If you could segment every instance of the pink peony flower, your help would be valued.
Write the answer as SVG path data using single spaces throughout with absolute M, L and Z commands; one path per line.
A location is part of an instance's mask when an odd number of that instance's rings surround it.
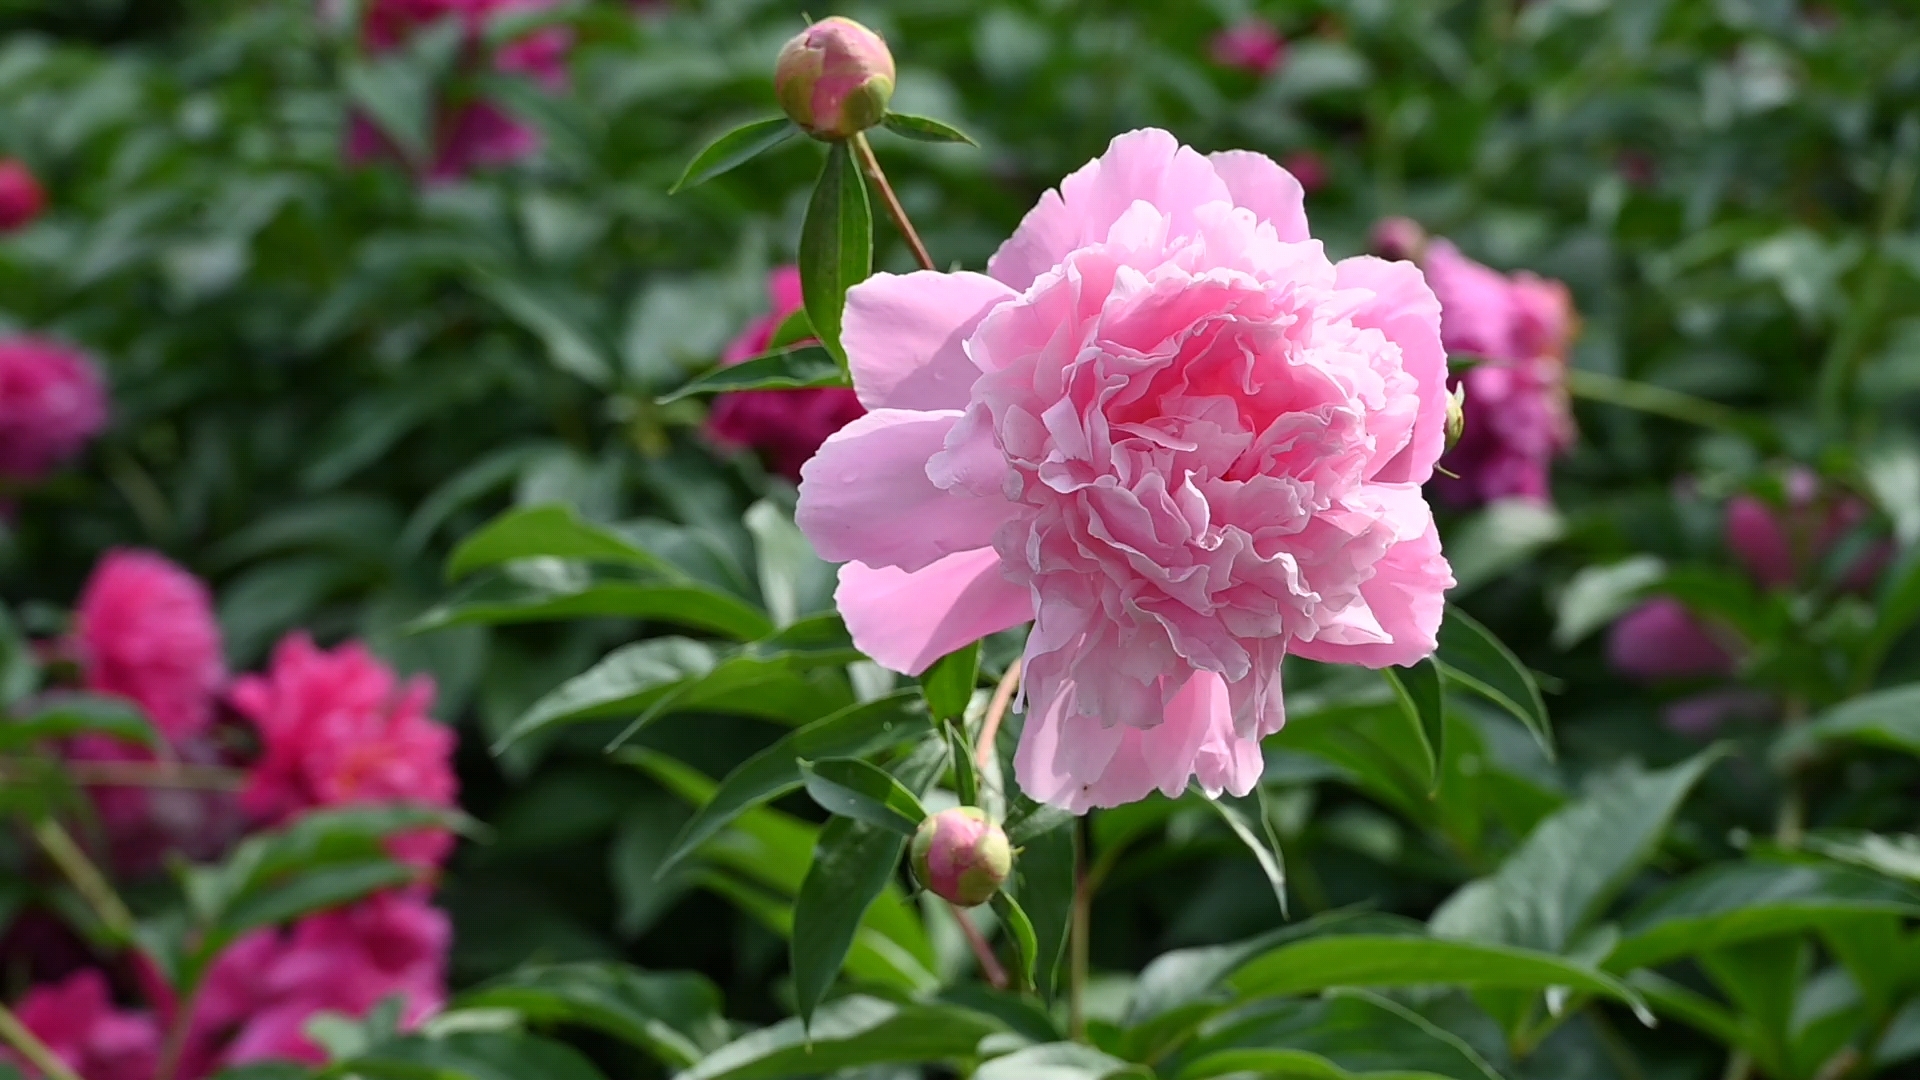
M 177 744 L 203 732 L 212 720 L 214 703 L 226 677 L 221 637 L 209 592 L 200 579 L 154 552 L 118 548 L 99 560 L 83 590 L 75 612 L 74 635 L 86 689 L 126 697 L 140 706 L 162 734 Z
M 455 734 L 428 715 L 434 691 L 432 679 L 421 675 L 402 685 L 393 672 L 356 641 L 329 652 L 317 648 L 304 633 L 294 633 L 282 640 L 274 651 L 269 674 L 239 677 L 229 697 L 235 707 L 257 726 L 264 749 L 241 795 L 242 806 L 259 821 L 278 824 L 312 808 L 370 804 L 454 805 L 457 785 L 451 765 Z M 394 857 L 425 868 L 438 864 L 451 850 L 454 838 L 444 830 L 428 830 L 393 840 Z
M 1818 477 L 1806 469 L 1796 469 L 1786 478 L 1786 505 L 1779 508 L 1750 494 L 1736 495 L 1727 505 L 1724 522 L 1725 541 L 1735 557 L 1760 586 L 1774 591 L 1792 588 L 1807 573 L 1821 566 L 1844 537 L 1865 523 L 1871 512 L 1865 503 L 1851 494 L 1826 492 Z M 1892 554 L 1888 543 L 1872 543 L 1848 567 L 1841 584 L 1852 592 L 1869 590 Z
M 743 391 L 719 395 L 708 416 L 707 429 L 709 436 L 723 445 L 757 449 L 766 455 L 774 470 L 796 480 L 805 461 L 812 457 L 826 437 L 865 413 L 852 389 L 831 388 Z M 776 269 L 769 275 L 770 314 L 752 323 L 728 345 L 722 357 L 723 364 L 737 364 L 765 352 L 774 332 L 786 318 L 803 306 L 798 268 L 789 266 Z
M 1286 40 L 1276 27 L 1264 20 L 1252 17 L 1216 32 L 1210 43 L 1210 52 L 1214 62 L 1222 66 L 1264 76 L 1276 70 L 1285 56 Z
M 1763 691 L 1738 687 L 1727 687 L 1694 695 L 1672 702 L 1663 710 L 1663 720 L 1670 729 L 1685 736 L 1701 739 L 1712 737 L 1728 722 L 1745 719 L 1764 719 L 1778 712 L 1776 699 Z
M 152 1080 L 157 1066 L 161 1040 L 160 1028 L 151 1016 L 115 1008 L 106 979 L 96 970 L 79 971 L 61 982 L 33 987 L 15 1009 L 18 1020 L 83 1080 Z M 28 1066 L 27 1076 L 40 1075 Z
M 15 231 L 29 224 L 43 212 L 46 200 L 44 191 L 31 170 L 22 162 L 12 159 L 0 160 L 0 233 Z
M 0 341 L 0 476 L 21 481 L 37 481 L 50 469 L 76 454 L 107 422 L 107 398 L 102 378 L 90 359 L 61 344 L 41 338 L 17 337 Z
M 1027 719 L 1016 761 L 1018 781 L 1032 797 L 1077 811 L 1181 791 L 1195 775 L 1206 791 L 1248 792 L 1262 771 L 1258 740 L 1283 724 L 1279 671 L 1285 654 L 1374 666 L 1410 663 L 1432 652 L 1450 572 L 1421 489 L 1442 449 L 1446 404 L 1438 306 L 1415 266 L 1363 257 L 1332 264 L 1309 236 L 1299 182 L 1266 157 L 1243 151 L 1201 156 L 1160 130 L 1119 136 L 1105 153 L 1046 194 L 981 273 L 877 275 L 850 291 L 843 338 L 866 415 L 832 436 L 803 470 L 797 522 L 823 557 L 844 563 L 836 599 L 859 648 L 888 668 L 909 673 L 986 634 L 1036 619 L 1025 653 Z
M 1655 597 L 1638 606 L 1613 624 L 1609 632 L 1608 651 L 1611 666 L 1624 675 L 1641 680 L 1719 677 L 1731 675 L 1737 665 L 1731 650 L 1679 600 L 1669 597 Z
M 404 890 L 376 895 L 350 906 L 305 918 L 288 931 L 265 930 L 246 935 L 227 949 L 210 970 L 193 1019 L 193 1041 L 201 1058 L 223 1068 L 266 1060 L 289 1060 L 323 1065 L 326 1054 L 304 1034 L 307 1021 L 322 1010 L 362 1018 L 382 1002 L 397 995 L 403 1002 L 402 1025 L 412 1028 L 441 1009 L 445 1001 L 445 966 L 452 935 L 448 917 L 417 892 Z
M 1447 240 L 1425 242 L 1421 262 L 1442 308 L 1442 335 L 1447 351 L 1476 354 L 1478 362 L 1454 380 L 1466 390 L 1464 436 L 1441 464 L 1459 478 L 1440 476 L 1435 488 L 1452 503 L 1469 506 L 1512 496 L 1543 502 L 1549 500 L 1551 462 L 1573 444 L 1575 433 L 1565 382 L 1565 352 L 1575 324 L 1570 297 L 1564 285 L 1523 272 L 1510 278 L 1464 256 Z

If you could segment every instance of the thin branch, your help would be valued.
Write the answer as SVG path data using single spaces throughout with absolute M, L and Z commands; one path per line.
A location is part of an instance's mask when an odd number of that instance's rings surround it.
M 960 926 L 979 965 L 983 975 L 995 989 L 1004 990 L 1008 985 L 1008 976 L 989 943 L 963 909 L 949 903 L 949 907 Z
M 937 269 L 928 251 L 906 214 L 868 141 L 863 134 L 855 134 L 849 141 L 868 179 L 879 193 L 886 208 L 922 268 L 928 270 Z
M 127 943 L 134 941 L 137 927 L 135 919 L 104 876 L 61 825 L 49 816 L 37 822 L 33 830 L 36 839 L 45 852 L 67 878 L 117 941 Z
M 1086 853 L 1087 835 L 1083 820 L 1074 823 L 1076 885 L 1072 900 L 1070 929 L 1069 1037 L 1078 1042 L 1087 1042 L 1087 1028 L 1085 1010 L 1085 994 L 1090 972 L 1090 918 L 1092 882 L 1087 871 Z
M 238 791 L 246 785 L 246 775 L 243 771 L 219 767 L 168 762 L 104 761 L 69 761 L 63 765 L 71 778 L 82 787 L 114 787 Z M 0 780 L 9 776 L 6 759 L 0 759 Z
M 983 721 L 975 752 L 976 763 L 982 769 L 987 768 L 993 759 L 998 732 L 1019 683 L 1022 667 L 1022 658 L 1015 658 L 1009 665 L 995 689 Z
M 0 1040 L 11 1046 L 47 1080 L 82 1080 L 76 1073 L 10 1011 L 4 1005 L 0 1005 Z

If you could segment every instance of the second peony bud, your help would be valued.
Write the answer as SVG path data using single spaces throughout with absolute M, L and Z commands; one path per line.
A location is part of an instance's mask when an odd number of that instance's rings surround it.
M 990 900 L 1010 877 L 1013 855 L 1007 835 L 979 807 L 961 806 L 929 816 L 920 826 L 911 845 L 912 867 L 917 880 L 932 893 L 960 907 L 975 907 Z
M 895 63 L 883 38 L 858 22 L 837 15 L 815 23 L 789 41 L 779 54 L 775 74 L 775 91 L 780 104 L 790 118 L 813 137 L 828 141 L 846 139 L 882 122 L 895 85 Z

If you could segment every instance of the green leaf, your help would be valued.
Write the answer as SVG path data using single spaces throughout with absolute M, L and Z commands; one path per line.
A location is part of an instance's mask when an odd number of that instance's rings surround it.
M 800 129 L 783 115 L 750 122 L 733 129 L 720 136 L 697 154 L 669 190 L 670 194 L 695 186 L 731 170 L 800 134 Z
M 837 582 L 837 568 L 821 559 L 787 513 L 766 499 L 752 505 L 742 519 L 755 541 L 756 567 L 761 594 L 776 626 L 784 628 L 804 618 L 834 611 L 833 593 Z
M 836 758 L 812 762 L 803 760 L 798 763 L 807 791 L 816 803 L 833 814 L 911 837 L 928 814 L 917 797 L 886 772 L 858 758 Z
M 1128 1063 L 1087 1045 L 1069 1042 L 1059 1042 L 1023 1048 L 1005 1056 L 991 1059 L 983 1063 L 973 1074 L 974 1080 L 1130 1080 L 1137 1077 L 1151 1079 L 1152 1073 L 1144 1067 Z
M 1920 893 L 1879 876 L 1844 866 L 1758 861 L 1712 865 L 1671 885 L 1635 908 L 1623 921 L 1621 937 L 1603 964 L 1612 971 L 1654 966 L 1707 949 L 1816 928 L 1833 920 L 1871 914 L 1920 917 Z
M 526 1035 L 492 1032 L 460 1032 L 440 1038 L 409 1037 L 383 1042 L 361 1055 L 332 1065 L 319 1075 L 325 1078 L 361 1077 L 372 1080 L 598 1080 L 603 1076 L 582 1054 L 563 1044 Z
M 1174 1074 L 1179 1080 L 1227 1075 L 1219 1068 L 1241 1052 L 1283 1048 L 1320 1055 L 1342 1068 L 1364 1075 L 1374 1072 L 1432 1074 L 1457 1080 L 1501 1080 L 1497 1072 L 1465 1040 L 1395 1000 L 1365 991 L 1336 988 L 1318 1000 L 1269 1000 L 1243 1005 L 1210 1026 L 1204 1036 L 1182 1048 L 1180 1060 L 1189 1063 Z
M 956 128 L 941 121 L 917 115 L 888 112 L 882 121 L 888 130 L 907 138 L 918 141 L 942 143 L 961 143 L 978 147 L 976 141 Z
M 1652 1009 L 1659 1015 L 1676 1019 L 1712 1036 L 1731 1048 L 1753 1051 L 1753 1031 L 1724 1006 L 1655 972 L 1643 969 L 1632 972 L 1627 978 L 1628 983 L 1643 994 Z
M 1444 750 L 1444 694 L 1439 669 L 1430 657 L 1410 667 L 1389 667 L 1380 669 L 1397 697 L 1410 728 L 1411 741 L 1420 747 L 1426 764 L 1429 790 L 1438 789 L 1441 777 L 1439 766 Z
M 729 825 L 745 811 L 800 789 L 804 782 L 798 760 L 837 757 L 859 757 L 908 742 L 924 734 L 929 729 L 915 692 L 906 689 L 874 701 L 852 705 L 792 732 L 735 768 L 675 839 L 662 867 L 662 874 Z
M 811 340 L 815 335 L 804 308 L 793 311 L 777 326 L 768 341 L 766 348 L 770 351 L 776 351 Z
M 34 692 L 39 683 L 40 671 L 31 645 L 21 631 L 10 610 L 4 603 L 0 603 L 0 709 L 10 708 L 25 699 Z
M 1836 861 L 1871 870 L 1882 875 L 1911 883 L 1920 883 L 1920 836 L 1909 834 L 1880 834 L 1848 830 L 1822 830 L 1805 836 L 1803 843 L 1804 848 Z
M 138 707 L 126 699 L 104 695 L 74 692 L 61 692 L 41 699 L 16 716 L 0 716 L 0 751 L 13 751 L 39 743 L 85 734 L 104 735 L 120 741 L 151 748 L 161 745 L 161 738 Z
M 1209 1080 L 1216 1077 L 1237 1076 L 1262 1080 L 1448 1080 L 1438 1074 L 1420 1071 L 1396 1070 L 1385 1072 L 1355 1073 L 1342 1068 L 1324 1056 L 1301 1050 L 1247 1049 L 1214 1053 L 1193 1063 L 1179 1073 L 1180 1080 Z
M 798 1013 L 804 1024 L 812 1018 L 838 974 L 869 905 L 892 882 L 907 841 L 905 836 L 887 828 L 835 817 L 821 832 L 812 863 L 794 904 L 791 964 Z
M 469 1009 L 508 1009 L 537 1024 L 564 1024 L 590 1028 L 632 1044 L 672 1068 L 686 1068 L 726 1041 L 728 1029 L 721 1013 L 722 1002 L 719 992 L 706 977 L 692 972 L 649 973 L 624 965 L 598 961 L 524 967 L 458 996 L 451 1007 Z
M 477 264 L 469 269 L 472 287 L 493 301 L 504 313 L 541 340 L 554 367 L 596 387 L 606 387 L 614 381 L 615 366 L 586 313 L 578 310 L 582 305 L 574 295 L 556 292 L 546 285 L 515 279 Z
M 1448 595 L 1457 599 L 1498 578 L 1565 535 L 1566 522 L 1556 509 L 1525 499 L 1507 499 L 1493 503 L 1454 526 L 1447 536 L 1447 554 L 1456 583 Z
M 897 1003 L 853 994 L 820 1006 L 806 1025 L 797 1018 L 746 1035 L 715 1052 L 684 1073 L 678 1080 L 785 1080 L 797 1076 L 813 1076 L 876 1065 L 934 1063 L 975 1057 L 981 1039 L 1005 1030 L 999 1022 L 983 1014 L 955 1006 Z
M 1544 820 L 1492 876 L 1475 881 L 1456 892 L 1432 917 L 1433 932 L 1438 936 L 1504 943 L 1563 953 L 1654 852 L 1671 819 L 1702 774 L 1720 755 L 1711 749 L 1671 769 L 1646 774 L 1629 772 L 1613 776 Z
M 1059 967 L 1065 952 L 1075 889 L 1079 839 L 1079 818 L 1069 814 L 1058 820 L 1052 815 L 1036 814 L 1028 821 L 1056 821 L 1051 827 L 1020 831 L 1018 840 L 1011 829 L 1008 836 L 1018 852 L 1014 868 L 1014 892 L 1033 925 L 1036 943 L 1035 985 L 1043 998 L 1052 999 Z
M 938 660 L 921 676 L 921 684 L 931 716 L 939 722 L 964 716 L 978 680 L 979 662 L 979 645 L 977 641 Z
M 1569 649 L 1637 604 L 1649 588 L 1666 576 L 1666 563 L 1653 555 L 1639 555 L 1609 565 L 1584 567 L 1562 589 L 1553 636 L 1554 645 L 1561 649 Z
M 1551 954 L 1509 946 L 1443 939 L 1368 935 L 1338 935 L 1309 939 L 1285 945 L 1248 962 L 1229 978 L 1230 985 L 1246 997 L 1308 994 L 1335 986 L 1393 987 L 1436 984 L 1470 987 L 1541 989 L 1564 986 L 1616 999 L 1643 1013 L 1645 1004 L 1634 991 L 1610 973 Z
M 764 612 L 737 597 L 702 583 L 621 579 L 560 563 L 543 562 L 513 567 L 473 582 L 408 625 L 408 632 L 418 634 L 460 625 L 499 625 L 606 617 L 664 622 L 722 634 L 738 640 L 751 640 L 772 633 L 775 627 Z
M 751 390 L 800 389 L 849 386 L 846 371 L 829 350 L 818 344 L 793 344 L 739 363 L 712 369 L 657 399 L 662 406 L 687 397 Z
M 1792 1056 L 1789 1034 L 1794 1027 L 1795 1002 L 1809 969 L 1809 944 L 1797 934 L 1753 940 L 1701 951 L 1696 960 L 1712 982 L 1742 1014 L 1754 1033 L 1753 1046 L 1757 1063 L 1771 1076 L 1793 1075 L 1787 1066 Z
M 1885 576 L 1878 600 L 1874 625 L 1857 657 L 1853 677 L 1853 688 L 1863 691 L 1870 686 L 1887 653 L 1920 615 L 1920 545 L 1914 545 Z
M 1457 607 L 1449 605 L 1438 634 L 1438 650 L 1434 658 L 1444 675 L 1501 706 L 1524 724 L 1550 758 L 1553 753 L 1550 721 L 1537 684 L 1530 670 L 1492 633 Z
M 1771 759 L 1777 767 L 1785 769 L 1806 758 L 1827 742 L 1848 742 L 1920 756 L 1920 682 L 1855 697 L 1821 714 L 1808 723 L 1786 729 L 1775 741 L 1771 751 Z
M 844 367 L 846 358 L 840 340 L 846 292 L 871 274 L 872 224 L 867 192 L 847 141 L 829 143 L 827 158 L 803 222 L 798 258 L 805 309 L 822 345 Z
M 674 566 L 656 554 L 633 543 L 610 528 L 583 520 L 573 508 L 564 505 L 548 504 L 509 510 L 463 540 L 448 559 L 447 578 L 454 581 L 481 569 L 521 559 L 544 557 L 574 559 L 635 567 L 675 579 L 683 576 Z
M 350 102 L 364 112 L 410 163 L 417 166 L 430 161 L 433 150 L 433 87 L 429 74 L 400 55 L 348 61 L 341 71 L 342 85 Z
M 1030 993 L 1034 987 L 1034 972 L 1037 953 L 1037 942 L 1032 924 L 1024 910 L 1012 896 L 1003 890 L 995 894 L 991 901 L 993 909 L 999 917 L 1013 947 L 1013 963 L 1010 970 L 1014 977 L 1014 990 Z
M 555 725 L 645 713 L 672 693 L 713 672 L 720 660 L 715 650 L 707 644 L 681 637 L 660 637 L 640 641 L 616 650 L 584 673 L 570 680 L 541 698 L 495 741 L 496 753 L 527 735 Z
M 1252 853 L 1273 890 L 1283 918 L 1287 917 L 1288 909 L 1285 872 L 1282 853 L 1265 805 L 1265 789 L 1256 786 L 1256 799 L 1252 813 L 1259 818 L 1257 831 L 1247 811 L 1224 796 L 1205 800 L 1247 849 Z
M 980 805 L 980 791 L 978 770 L 974 752 L 967 739 L 963 723 L 957 720 L 943 723 L 941 729 L 948 746 L 954 789 L 961 805 L 976 806 Z

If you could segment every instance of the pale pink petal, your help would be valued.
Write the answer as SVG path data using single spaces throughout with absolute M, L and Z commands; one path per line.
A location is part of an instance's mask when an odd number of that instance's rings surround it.
M 1302 183 L 1290 172 L 1263 154 L 1249 151 L 1227 151 L 1211 154 L 1208 159 L 1221 180 L 1225 182 L 1235 204 L 1254 211 L 1258 218 L 1273 225 L 1281 241 L 1302 242 L 1310 238 L 1304 203 L 1305 192 Z
M 942 490 L 928 478 L 927 461 L 940 451 L 960 413 L 881 409 L 860 417 L 829 438 L 802 469 L 796 523 L 823 559 L 836 562 L 857 560 L 873 566 L 895 566 L 910 571 L 918 570 L 949 554 L 984 547 L 1010 512 L 1010 504 L 996 494 L 985 497 Z
M 966 355 L 965 342 L 992 306 L 1016 294 L 1006 286 L 982 274 L 921 271 L 906 275 L 877 274 L 848 291 L 843 336 L 856 392 L 866 409 L 965 409 L 971 386 L 981 373 Z
M 1227 188 L 1208 160 L 1161 129 L 1141 129 L 1114 137 L 1106 153 L 1065 179 L 1056 193 L 1049 190 L 989 262 L 989 274 L 1017 290 L 1025 291 L 1039 277 L 1057 267 L 1073 250 L 1105 240 L 1110 229 L 1137 201 L 1148 202 L 1169 219 L 1172 235 L 1191 235 L 1196 227 L 1194 211 L 1206 203 L 1231 200 Z
M 1392 262 L 1368 256 L 1346 259 L 1336 265 L 1338 287 L 1368 290 L 1375 295 L 1352 314 L 1354 325 L 1379 330 L 1400 348 L 1403 368 L 1417 380 L 1419 409 L 1410 441 L 1395 457 L 1379 466 L 1369 478 L 1381 482 L 1424 483 L 1432 474 L 1433 466 L 1445 448 L 1447 360 L 1440 338 L 1440 305 L 1417 267 L 1408 262 Z
M 1437 529 L 1430 522 L 1423 534 L 1392 546 L 1374 567 L 1374 575 L 1360 586 L 1360 592 L 1375 619 L 1393 640 L 1388 642 L 1339 645 L 1318 641 L 1295 641 L 1289 651 L 1306 658 L 1331 663 L 1348 663 L 1377 668 L 1392 665 L 1408 666 L 1432 654 L 1437 646 L 1437 633 L 1444 611 L 1444 592 L 1455 584 L 1448 563 L 1442 552 Z
M 1015 626 L 1034 617 L 1030 592 L 1003 577 L 999 556 L 990 547 L 949 555 L 915 572 L 850 562 L 841 568 L 835 600 L 858 649 L 886 668 L 909 675 L 919 675 L 937 659 L 987 635 Z

